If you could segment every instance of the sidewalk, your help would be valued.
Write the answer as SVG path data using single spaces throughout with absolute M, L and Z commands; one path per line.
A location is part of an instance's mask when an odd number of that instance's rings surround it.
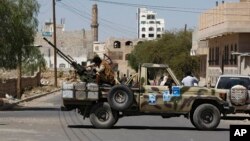
M 12 108 L 20 103 L 30 101 L 35 99 L 38 98 L 48 95 L 61 90 L 59 87 L 58 89 L 48 92 L 47 92 L 40 94 L 36 94 L 30 95 L 26 97 L 19 100 L 20 99 L 2 99 L 0 103 L 4 105 L 2 105 L 0 107 L 0 111 L 2 111 L 7 110 Z

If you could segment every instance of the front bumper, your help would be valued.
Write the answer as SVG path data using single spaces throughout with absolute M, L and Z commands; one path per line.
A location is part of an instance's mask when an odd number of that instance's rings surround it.
M 235 113 L 235 107 L 231 106 L 232 105 L 227 102 L 226 102 L 224 103 L 223 104 L 223 114 L 230 114 Z

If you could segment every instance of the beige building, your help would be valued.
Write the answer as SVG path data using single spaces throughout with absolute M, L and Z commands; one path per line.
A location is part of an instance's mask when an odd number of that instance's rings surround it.
M 123 39 L 111 38 L 105 42 L 105 46 L 106 54 L 111 58 L 113 62 L 115 67 L 115 71 L 118 72 L 119 76 L 120 77 L 126 74 L 126 76 L 130 76 L 130 75 L 135 73 L 136 71 L 131 68 L 128 63 L 128 57 L 130 53 L 131 53 L 134 48 L 135 45 L 138 45 L 136 44 L 142 40 L 135 39 L 131 40 L 127 39 Z
M 93 43 L 93 38 L 91 32 L 91 31 L 80 30 L 76 31 L 66 31 L 64 30 L 64 26 L 62 24 L 58 24 L 57 27 L 57 47 L 64 53 L 71 56 L 73 60 L 80 64 L 87 61 L 88 53 L 89 55 L 92 51 Z M 43 41 L 43 37 L 45 37 L 53 43 L 53 23 L 49 22 L 44 24 L 46 25 L 42 31 L 43 32 L 38 32 L 35 38 L 35 44 L 38 45 L 42 45 L 42 49 L 41 47 L 40 49 L 47 63 L 47 67 L 50 68 L 54 68 L 54 48 L 52 48 L 44 39 Z M 57 68 L 71 68 L 71 65 L 67 63 L 64 59 L 57 55 Z
M 211 82 L 212 85 L 216 85 L 215 84 L 219 75 L 224 74 L 235 74 L 250 75 L 250 11 L 250 0 L 240 0 L 240 2 L 234 3 L 224 3 L 219 4 L 215 7 L 201 14 L 199 20 L 198 27 L 193 34 L 193 44 L 191 52 L 191 55 L 196 55 L 200 56 L 201 64 L 201 80 L 204 80 L 204 83 Z

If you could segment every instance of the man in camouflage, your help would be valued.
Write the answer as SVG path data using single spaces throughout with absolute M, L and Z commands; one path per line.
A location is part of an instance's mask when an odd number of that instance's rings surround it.
M 93 64 L 88 67 L 93 67 L 94 65 L 96 72 L 96 83 L 98 84 L 103 83 L 107 83 L 113 85 L 115 84 L 114 75 L 114 73 L 111 67 L 107 61 L 106 60 L 102 60 L 99 56 L 95 56 L 92 61 L 95 64 Z

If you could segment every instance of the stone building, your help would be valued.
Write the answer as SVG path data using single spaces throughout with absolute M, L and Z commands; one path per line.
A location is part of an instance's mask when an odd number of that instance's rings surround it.
M 200 56 L 201 64 L 200 71 L 206 73 L 201 73 L 201 77 L 207 82 L 211 82 L 212 85 L 216 85 L 215 84 L 219 75 L 224 74 L 235 74 L 250 75 L 250 16 L 250 0 L 240 0 L 240 2 L 228 3 L 217 3 L 216 7 L 206 11 L 200 15 L 198 26 L 196 30 L 193 34 L 193 47 L 192 45 L 191 55 L 196 55 Z
M 57 46 L 61 51 L 67 55 L 70 55 L 73 59 L 74 60 L 81 64 L 82 62 L 86 62 L 87 61 L 88 53 L 92 52 L 93 42 L 93 37 L 91 33 L 91 31 L 80 30 L 76 31 L 64 31 L 63 25 L 57 25 Z M 35 43 L 36 45 L 40 45 L 44 46 L 40 49 L 47 63 L 47 67 L 49 68 L 53 68 L 54 66 L 54 50 L 44 39 L 43 41 L 43 37 L 45 37 L 53 43 L 53 31 L 49 30 L 43 30 L 42 32 L 38 32 L 35 39 Z M 58 55 L 57 56 L 57 68 L 70 68 L 71 66 L 63 59 Z M 46 28 L 43 29 L 53 29 L 48 27 L 46 26 L 49 26 L 53 27 L 53 23 L 45 23 L 46 27 Z
M 107 55 L 112 59 L 116 73 L 117 72 L 120 78 L 122 76 L 125 74 L 127 75 L 125 76 L 130 76 L 130 75 L 135 73 L 136 71 L 131 68 L 128 63 L 128 57 L 134 48 L 134 46 L 138 44 L 138 42 L 143 41 L 139 39 L 127 39 L 109 38 L 105 43 L 104 47 L 103 47 Z

